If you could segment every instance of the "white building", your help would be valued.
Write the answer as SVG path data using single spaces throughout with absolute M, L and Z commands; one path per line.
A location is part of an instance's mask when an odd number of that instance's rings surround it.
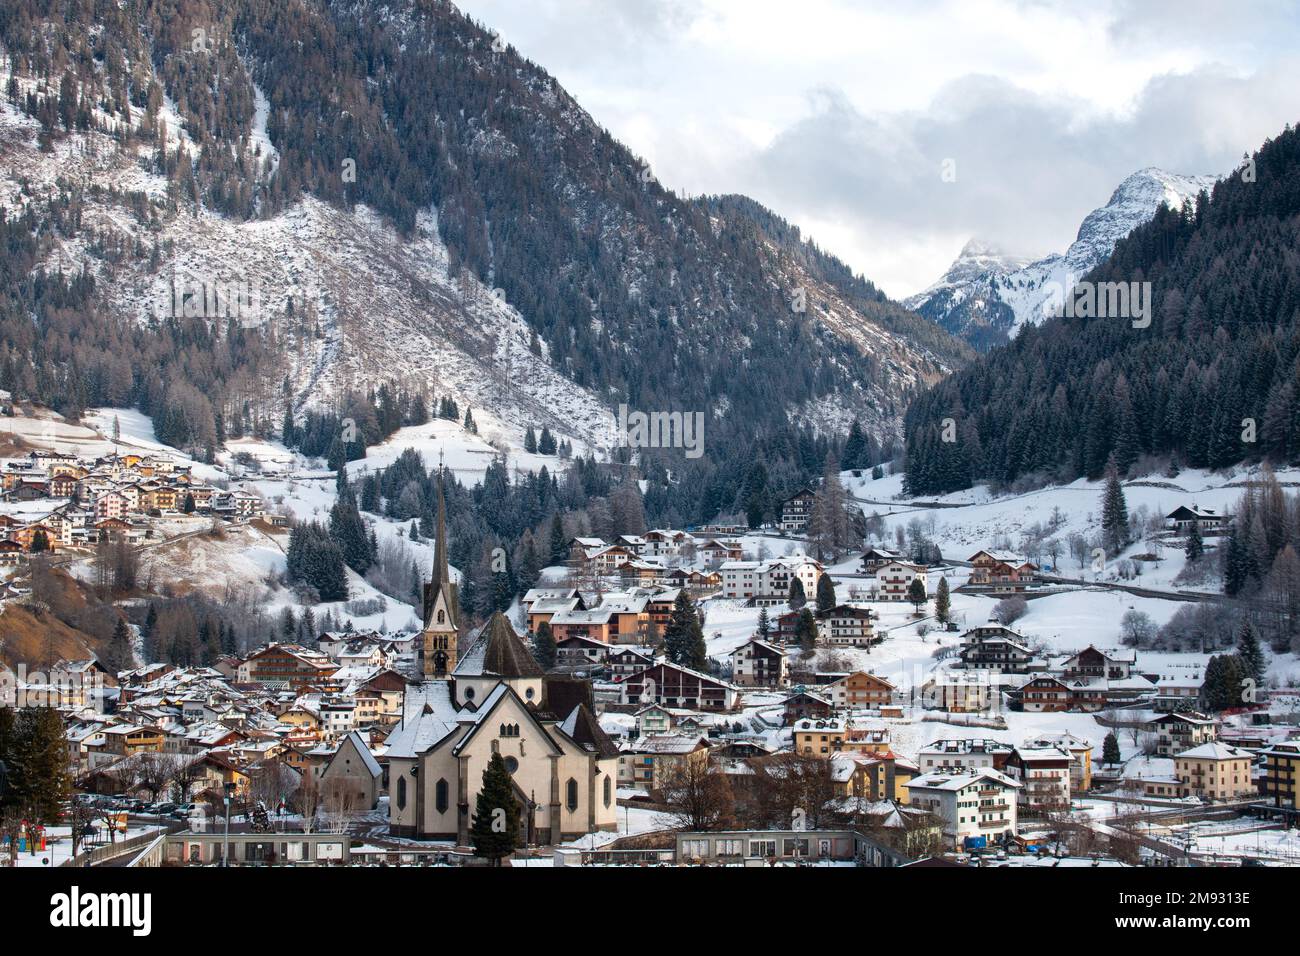
M 911 806 L 928 811 L 943 819 L 945 836 L 957 847 L 987 845 L 1015 835 L 1017 831 L 1017 794 L 1022 785 L 1005 774 L 990 768 L 981 768 L 957 773 L 936 772 L 924 774 L 907 782 Z

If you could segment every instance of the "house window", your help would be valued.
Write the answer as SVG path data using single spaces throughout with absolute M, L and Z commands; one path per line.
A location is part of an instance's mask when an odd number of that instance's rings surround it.
M 405 777 L 399 777 L 397 785 L 397 805 L 400 810 L 406 808 L 406 781 Z
M 448 793 L 449 789 L 447 779 L 439 779 L 436 784 L 435 789 L 435 804 L 437 811 L 441 814 L 447 812 L 449 801 Z
M 578 784 L 575 778 L 569 778 L 566 785 L 566 805 L 570 812 L 575 812 L 578 808 Z

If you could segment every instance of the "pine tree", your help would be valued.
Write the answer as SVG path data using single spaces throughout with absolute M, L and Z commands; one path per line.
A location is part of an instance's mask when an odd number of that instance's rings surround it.
M 797 577 L 792 577 L 790 584 L 788 598 L 788 603 L 791 608 L 795 610 L 801 609 L 807 604 L 807 599 L 802 581 Z
M 567 542 L 561 517 L 558 511 L 552 517 L 549 542 L 550 552 L 550 561 L 552 565 L 563 564 L 567 557 Z
M 520 810 L 513 791 L 512 779 L 500 753 L 494 753 L 483 773 L 482 786 L 478 794 L 470 834 L 475 855 L 490 860 L 497 866 L 520 846 Z
M 339 497 L 330 511 L 330 535 L 341 549 L 345 563 L 360 575 L 364 575 L 373 563 L 375 554 L 366 526 L 357 507 L 354 496 L 349 489 Z
M 101 663 L 107 671 L 115 676 L 120 672 L 131 669 L 134 665 L 134 659 L 132 647 L 130 630 L 124 618 L 119 618 Z
M 555 667 L 557 650 L 555 640 L 549 622 L 543 621 L 539 625 L 533 639 L 533 655 L 538 664 L 545 670 L 549 670 Z
M 826 612 L 832 610 L 837 604 L 836 592 L 830 574 L 824 573 L 819 577 L 816 589 L 816 604 L 819 612 Z
M 934 604 L 935 608 L 935 617 L 940 623 L 946 625 L 951 621 L 951 606 L 950 589 L 946 577 L 941 577 L 937 587 Z
M 1118 555 L 1128 543 L 1128 515 L 1126 502 L 1113 454 L 1107 463 L 1105 471 L 1106 484 L 1103 492 L 1101 525 L 1104 542 L 1109 553 L 1113 556 Z
M 665 652 L 672 663 L 701 670 L 707 663 L 707 655 L 700 618 L 690 597 L 684 588 L 679 593 L 672 610 L 664 634 Z
M 767 641 L 771 633 L 771 625 L 769 616 L 766 607 L 762 607 L 759 612 L 756 631 L 756 634 L 759 640 Z
M 538 440 L 537 451 L 541 454 L 547 456 L 552 456 L 556 454 L 557 450 L 557 444 L 556 440 L 548 427 L 544 426 Z
M 818 630 L 816 620 L 811 610 L 806 607 L 799 612 L 796 628 L 796 640 L 799 645 L 807 654 L 815 651 L 818 634 Z
M 909 585 L 906 593 L 908 601 L 914 605 L 914 609 L 919 613 L 921 609 L 928 600 L 928 596 L 925 585 L 920 578 L 913 578 Z
M 62 802 L 66 800 L 71 788 L 67 759 L 67 743 L 62 719 L 58 711 L 50 707 L 27 707 L 18 712 L 14 731 L 13 760 L 6 760 L 9 774 L 9 792 L 6 801 L 19 808 L 29 819 L 50 825 L 59 823 Z
M 534 454 L 538 452 L 537 438 L 531 425 L 527 427 L 524 437 L 524 451 L 530 454 Z
M 1237 654 L 1241 661 L 1244 676 L 1254 680 L 1256 688 L 1261 686 L 1267 674 L 1267 665 L 1256 630 L 1250 620 L 1246 618 L 1238 635 Z
M 1104 740 L 1103 747 L 1102 762 L 1111 765 L 1118 764 L 1122 760 L 1119 743 L 1116 733 L 1113 731 L 1108 732 Z
M 1193 520 L 1189 531 L 1185 548 L 1185 554 L 1189 563 L 1198 559 L 1204 554 L 1203 540 L 1199 526 L 1199 522 Z

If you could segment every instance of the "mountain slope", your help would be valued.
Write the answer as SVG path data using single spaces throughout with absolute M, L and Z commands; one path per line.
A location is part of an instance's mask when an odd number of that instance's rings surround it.
M 928 331 L 870 292 L 845 293 L 857 280 L 820 252 L 816 268 L 793 268 L 749 227 L 727 229 L 702 203 L 685 201 L 660 186 L 643 163 L 598 126 L 549 76 L 446 3 L 312 0 L 131 0 L 102 10 L 21 0 L 0 19 L 9 103 L 0 119 L 1 200 L 13 224 L 32 220 L 25 240 L 32 267 L 82 278 L 76 295 L 100 316 L 96 329 L 61 313 L 46 319 L 70 325 L 52 353 L 33 352 L 14 326 L 5 337 L 26 366 L 0 370 L 17 392 L 40 381 L 44 399 L 65 409 L 132 401 L 153 414 L 165 396 L 192 386 L 217 422 L 277 423 L 284 403 L 300 412 L 385 381 L 488 408 L 515 439 L 529 422 L 596 444 L 608 439 L 612 405 L 706 410 L 715 435 L 783 424 L 789 415 L 823 427 L 856 415 L 878 434 L 898 436 L 905 398 L 968 358 L 964 345 Z M 194 286 L 255 290 L 261 309 L 253 327 L 232 331 L 221 322 L 184 323 L 158 306 L 177 272 Z M 137 330 L 162 331 L 174 347 L 162 350 L 140 338 Z M 807 313 L 789 308 L 799 289 L 813 306 Z M 130 395 L 108 395 L 104 384 L 126 380 Z M 55 50 L 42 41 L 51 31 L 67 39 Z
M 1139 225 L 1150 220 L 1162 203 L 1178 210 L 1184 202 L 1213 187 L 1216 177 L 1177 175 L 1150 166 L 1131 175 L 1119 185 L 1106 205 L 1091 212 L 1080 226 L 1077 237 L 1064 254 L 1055 254 L 1033 261 L 1007 256 L 973 241 L 967 245 L 945 275 L 929 288 L 905 300 L 903 304 L 983 350 L 1012 339 L 1023 325 L 1041 323 L 1059 304 L 1060 290 L 1072 288 L 1075 282 L 1106 259 L 1117 242 Z
M 994 350 L 912 402 L 906 415 L 908 489 L 916 494 L 961 489 L 978 478 L 1006 484 L 1025 477 L 1098 478 L 1113 453 L 1121 473 L 1145 459 L 1149 465 L 1166 458 L 1195 467 L 1222 468 L 1247 460 L 1293 461 L 1300 453 L 1300 261 L 1300 134 L 1290 128 L 1256 152 L 1248 175 L 1234 173 L 1218 182 L 1208 200 L 1178 211 L 1164 207 L 1117 244 L 1109 259 L 1084 277 L 1092 283 L 1150 283 L 1150 325 L 1123 318 L 1054 318 L 1027 328 L 1007 346 Z M 944 441 L 945 419 L 955 426 L 957 441 Z

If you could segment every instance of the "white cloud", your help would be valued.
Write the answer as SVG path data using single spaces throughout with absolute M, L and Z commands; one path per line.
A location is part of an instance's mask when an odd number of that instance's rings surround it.
M 1090 6 L 1047 0 L 925 0 L 917 3 L 753 0 L 462 0 L 461 6 L 548 70 L 604 125 L 652 164 L 660 181 L 685 193 L 742 192 L 766 203 L 898 297 L 917 290 L 942 273 L 965 240 L 974 235 L 1028 255 L 1065 247 L 1084 214 L 1103 202 L 1123 177 L 1148 164 L 1194 174 L 1223 172 L 1300 112 L 1300 22 L 1291 3 L 1269 0 L 1248 6 L 1216 0 L 1113 0 Z M 938 166 L 947 157 L 957 162 L 957 182 L 943 183 Z

